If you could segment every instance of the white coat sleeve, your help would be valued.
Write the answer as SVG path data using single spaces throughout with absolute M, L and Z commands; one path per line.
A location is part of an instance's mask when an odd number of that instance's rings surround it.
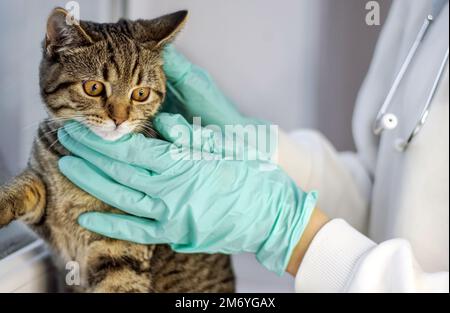
M 376 244 L 341 219 L 335 219 L 326 224 L 318 233 L 312 242 L 301 264 L 295 279 L 296 292 L 444 292 L 449 293 L 449 272 L 427 273 L 422 270 L 415 259 L 410 244 L 404 239 L 395 239 Z

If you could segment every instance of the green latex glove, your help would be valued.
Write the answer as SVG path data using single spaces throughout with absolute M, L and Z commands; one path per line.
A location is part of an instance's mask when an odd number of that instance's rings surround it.
M 166 97 L 163 107 L 163 112 L 178 113 L 184 116 L 187 120 L 192 121 L 194 117 L 201 117 L 202 126 L 213 125 L 219 127 L 224 135 L 227 131 L 226 126 L 231 126 L 250 127 L 250 132 L 254 131 L 257 135 L 257 139 L 252 143 L 245 142 L 246 149 L 256 142 L 266 141 L 264 145 L 253 145 L 252 150 L 257 151 L 258 155 L 265 160 L 277 158 L 275 152 L 278 140 L 278 129 L 275 128 L 266 121 L 246 117 L 240 114 L 233 103 L 224 95 L 214 82 L 210 75 L 203 69 L 198 67 L 190 62 L 171 45 L 165 47 L 164 56 L 164 69 L 167 79 L 167 90 Z M 241 133 L 245 134 L 249 129 L 247 128 Z M 232 137 L 233 134 L 228 133 L 228 137 Z M 245 138 L 238 139 L 244 142 Z M 261 136 L 265 136 L 261 140 Z
M 193 64 L 181 54 L 171 45 L 165 47 L 164 58 L 164 69 L 167 79 L 167 93 L 165 102 L 163 105 L 163 111 L 171 113 L 181 113 L 187 120 L 192 121 L 193 116 L 198 116 L 202 118 L 202 124 L 207 125 L 212 124 L 217 125 L 223 129 L 225 125 L 242 125 L 267 124 L 265 122 L 250 118 L 245 117 L 240 114 L 233 103 L 228 99 L 224 95 L 214 82 L 210 75 L 203 69 Z
M 62 158 L 59 164 L 61 172 L 82 189 L 112 206 L 120 209 L 129 214 L 87 213 L 80 216 L 79 222 L 83 227 L 106 236 L 146 244 L 169 244 L 174 251 L 189 253 L 227 253 L 252 252 L 266 268 L 281 275 L 285 270 L 293 249 L 298 242 L 308 222 L 316 202 L 316 193 L 303 193 L 282 170 L 275 166 L 269 171 L 260 170 L 265 167 L 262 161 L 231 161 L 222 158 L 223 148 L 214 145 L 214 135 L 208 132 L 203 137 L 208 144 L 193 146 L 187 141 L 171 142 L 147 138 L 139 134 L 128 135 L 114 142 L 105 141 L 88 130 L 68 124 L 58 132 L 59 141 L 75 155 Z M 163 113 L 154 120 L 154 127 L 170 141 L 175 138 L 171 129 L 177 121 L 184 121 L 181 117 Z

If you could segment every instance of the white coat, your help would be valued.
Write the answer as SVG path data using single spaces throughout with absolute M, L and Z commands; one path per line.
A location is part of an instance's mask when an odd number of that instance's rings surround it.
M 336 218 L 324 226 L 314 238 L 299 269 L 296 279 L 296 290 L 306 292 L 386 292 L 449 291 L 449 96 L 448 63 L 432 104 L 428 121 L 407 150 L 401 153 L 395 149 L 396 140 L 409 135 L 419 117 L 432 84 L 449 43 L 449 8 L 447 3 L 429 30 L 399 88 L 390 110 L 398 116 L 399 124 L 395 130 L 385 132 L 379 137 L 373 135 L 372 128 L 376 115 L 393 81 L 425 18 L 431 11 L 431 1 L 395 0 L 380 37 L 371 66 L 358 98 L 354 115 L 353 130 L 357 153 L 337 153 L 324 137 L 312 131 L 298 131 L 291 134 L 296 144 L 291 146 L 288 139 L 281 140 L 281 163 L 290 175 L 305 189 L 317 189 L 320 193 L 319 206 L 332 217 Z M 299 156 L 295 162 L 283 161 L 285 153 Z

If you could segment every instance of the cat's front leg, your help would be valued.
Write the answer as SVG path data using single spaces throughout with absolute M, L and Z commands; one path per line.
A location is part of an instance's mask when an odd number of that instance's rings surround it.
M 0 227 L 8 224 L 14 220 L 19 219 L 28 224 L 35 224 L 39 222 L 45 211 L 46 199 L 46 191 L 44 183 L 34 171 L 30 169 L 25 169 L 19 176 L 15 177 L 12 181 L 5 185 L 0 187 Z

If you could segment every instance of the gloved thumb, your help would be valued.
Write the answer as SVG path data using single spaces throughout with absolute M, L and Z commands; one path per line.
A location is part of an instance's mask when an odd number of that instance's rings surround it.
M 226 145 L 224 141 L 225 140 L 219 127 L 216 131 L 210 128 L 206 128 L 196 125 L 190 124 L 181 114 L 159 113 L 154 119 L 153 123 L 155 128 L 164 139 L 172 143 L 178 147 L 188 147 L 203 152 L 222 155 L 225 151 L 225 147 L 233 148 L 233 145 Z

